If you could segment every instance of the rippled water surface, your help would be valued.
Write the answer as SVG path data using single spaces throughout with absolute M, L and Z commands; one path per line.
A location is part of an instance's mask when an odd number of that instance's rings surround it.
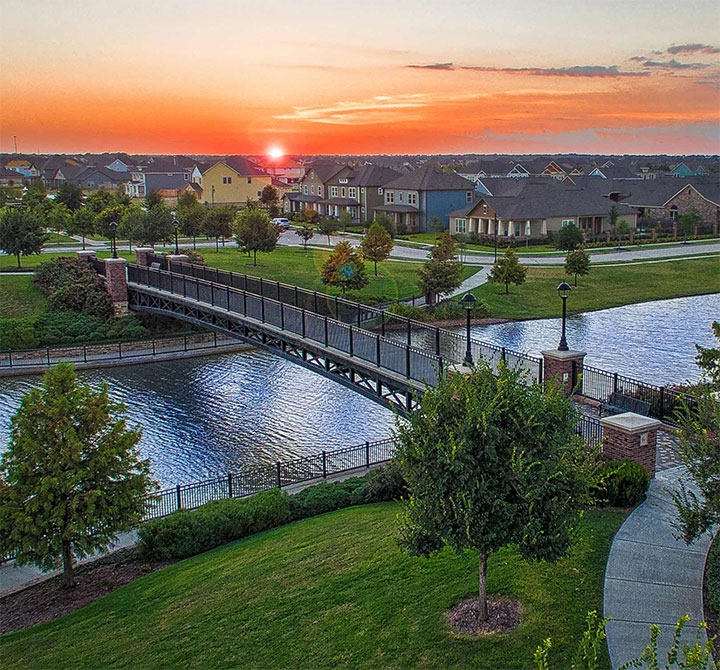
M 387 437 L 395 421 L 392 413 L 353 391 L 293 363 L 261 351 L 246 352 L 79 372 L 84 382 L 109 384 L 112 396 L 126 404 L 131 421 L 143 425 L 142 453 L 151 458 L 153 474 L 164 486 L 194 480 L 261 462 L 270 462 Z M 652 382 L 677 382 L 697 378 L 694 344 L 714 345 L 709 323 L 720 318 L 720 294 L 634 305 L 570 317 L 568 328 L 569 346 L 586 350 L 589 364 Z M 559 319 L 507 323 L 475 329 L 475 337 L 514 349 L 533 353 L 558 345 Z M 24 393 L 41 381 L 39 376 L 0 378 L 0 450 L 7 442 L 10 418 Z

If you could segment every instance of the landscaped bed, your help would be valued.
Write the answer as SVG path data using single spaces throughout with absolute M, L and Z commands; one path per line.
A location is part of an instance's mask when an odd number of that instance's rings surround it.
M 475 592 L 477 584 L 477 557 L 473 551 L 458 556 L 448 550 L 429 560 L 403 555 L 397 545 L 397 502 L 354 507 L 268 531 L 175 564 L 123 586 L 85 608 L 51 622 L 0 638 L 4 668 L 218 668 L 222 667 L 485 668 L 530 668 L 533 652 L 542 639 L 551 635 L 557 667 L 568 667 L 590 608 L 601 608 L 604 569 L 612 538 L 628 512 L 616 509 L 587 511 L 571 555 L 555 564 L 526 563 L 510 548 L 491 556 L 488 574 L 490 592 L 520 600 L 523 607 L 522 624 L 512 633 L 478 638 L 457 637 L 446 631 L 446 611 Z

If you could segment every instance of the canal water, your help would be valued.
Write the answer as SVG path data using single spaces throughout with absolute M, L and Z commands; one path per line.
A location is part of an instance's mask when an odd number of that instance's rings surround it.
M 262 463 L 274 462 L 387 437 L 394 426 L 394 414 L 343 386 L 288 361 L 260 350 L 80 372 L 81 381 L 97 384 L 107 382 L 113 398 L 126 404 L 130 422 L 142 424 L 141 452 L 151 459 L 153 476 L 164 486 L 188 482 Z M 710 321 L 720 319 L 720 294 L 634 305 L 571 317 L 568 326 L 569 345 L 588 351 L 587 361 L 592 365 L 651 382 L 679 382 L 697 378 L 694 344 L 714 346 Z M 559 333 L 558 319 L 499 324 L 473 330 L 476 338 L 530 353 L 556 346 Z M 0 378 L 0 452 L 8 441 L 10 419 L 25 393 L 40 382 L 39 376 Z

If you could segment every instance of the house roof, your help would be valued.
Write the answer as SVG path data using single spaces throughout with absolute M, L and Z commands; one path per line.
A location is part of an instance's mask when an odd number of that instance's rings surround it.
M 357 206 L 360 204 L 357 200 L 349 198 L 334 197 L 325 199 L 319 201 L 319 203 L 323 204 L 343 206 Z
M 317 163 L 319 164 L 314 164 L 309 167 L 308 172 L 311 170 L 315 173 L 319 180 L 324 183 L 330 180 L 330 179 L 348 166 L 346 164 L 328 163 Z
M 408 205 L 392 204 L 382 205 L 375 208 L 377 210 L 382 211 L 402 213 L 419 213 L 420 210 L 416 207 Z
M 454 172 L 446 172 L 427 165 L 414 171 L 404 175 L 384 185 L 388 189 L 402 189 L 422 191 L 469 190 L 475 190 L 475 184 Z
M 349 179 L 349 184 L 353 186 L 362 187 L 379 187 L 393 181 L 402 175 L 398 172 L 390 168 L 378 165 L 367 164 L 357 169 Z
M 203 166 L 197 163 L 194 163 L 200 170 L 203 175 L 211 168 L 221 163 L 229 167 L 242 176 L 267 176 L 267 174 L 260 166 L 241 156 L 231 156 Z
M 321 200 L 321 196 L 315 195 L 305 194 L 297 192 L 292 192 L 288 193 L 285 193 L 283 197 L 287 198 L 288 200 L 300 202 L 309 202 L 313 203 L 317 202 Z

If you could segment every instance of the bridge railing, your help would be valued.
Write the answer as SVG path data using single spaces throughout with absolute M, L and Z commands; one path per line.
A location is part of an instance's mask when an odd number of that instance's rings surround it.
M 334 349 L 369 364 L 423 384 L 436 385 L 446 363 L 442 357 L 361 327 L 338 321 L 329 316 L 316 313 L 278 300 L 207 280 L 152 268 L 128 265 L 128 277 L 131 282 L 166 291 L 184 299 L 189 299 L 236 314 L 299 336 L 304 340 L 314 342 L 328 349 Z
M 467 343 L 464 335 L 391 313 L 381 308 L 365 305 L 339 297 L 305 289 L 275 281 L 205 266 L 183 263 L 171 263 L 173 272 L 227 286 L 302 308 L 307 312 L 324 316 L 374 332 L 379 332 L 382 336 L 434 354 L 448 361 L 457 363 L 463 360 Z M 511 364 L 517 364 L 529 371 L 529 377 L 534 380 L 541 380 L 541 359 L 536 357 L 472 338 L 471 348 L 474 360 L 485 359 L 496 368 L 499 361 L 504 360 Z

